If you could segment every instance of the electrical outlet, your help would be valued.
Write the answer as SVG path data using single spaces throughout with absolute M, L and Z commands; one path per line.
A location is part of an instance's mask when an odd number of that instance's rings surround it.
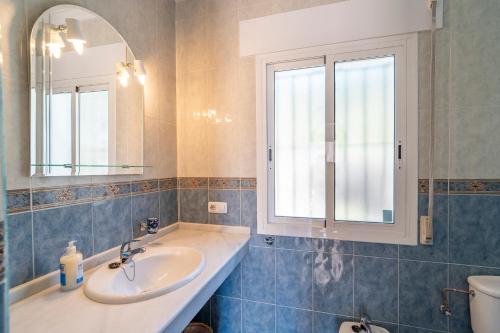
M 218 214 L 226 214 L 227 212 L 227 203 L 225 202 L 209 202 L 208 205 L 208 211 L 209 213 Z

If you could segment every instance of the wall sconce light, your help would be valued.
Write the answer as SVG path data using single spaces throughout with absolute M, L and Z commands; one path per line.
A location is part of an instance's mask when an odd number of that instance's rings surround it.
M 130 77 L 128 64 L 118 64 L 116 65 L 117 69 L 117 77 L 120 83 L 123 87 L 127 87 L 128 85 L 128 81 Z
M 134 63 L 120 63 L 116 65 L 116 69 L 117 77 L 119 81 L 123 87 L 127 87 L 130 76 L 130 72 L 133 71 L 140 84 L 144 85 L 146 81 L 146 73 L 144 63 L 142 60 L 134 60 Z
M 86 41 L 83 37 L 80 20 L 79 22 L 77 19 L 71 18 L 65 19 L 66 25 L 61 25 L 55 26 L 49 25 L 50 32 L 49 35 L 50 41 L 46 44 L 49 50 L 51 56 L 59 59 L 61 55 L 61 49 L 65 47 L 65 44 L 61 35 L 61 34 L 65 33 L 66 40 L 72 44 L 76 52 L 81 55 L 83 52 Z
M 140 83 L 141 85 L 145 85 L 146 77 L 146 72 L 144 64 L 145 63 L 141 60 L 134 60 L 134 63 L 135 75 Z
M 71 18 L 66 18 L 66 25 L 67 29 L 66 34 L 66 38 L 71 44 L 72 42 L 73 47 L 77 53 L 81 55 L 83 52 L 86 41 L 83 37 L 80 20 L 79 22 L 77 19 Z
M 50 32 L 49 37 L 49 41 L 46 45 L 49 50 L 51 56 L 57 58 L 58 60 L 61 56 L 61 49 L 66 46 L 65 45 L 62 38 L 59 30 L 55 30 L 51 29 Z

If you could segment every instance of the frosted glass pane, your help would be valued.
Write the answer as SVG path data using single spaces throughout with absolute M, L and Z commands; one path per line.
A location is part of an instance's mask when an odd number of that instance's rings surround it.
M 324 142 L 325 134 L 325 67 L 310 68 L 285 71 L 275 73 L 275 146 L 274 156 L 275 178 L 275 216 L 321 218 L 325 217 L 325 146 Z
M 50 104 L 49 127 L 49 131 L 48 135 L 49 139 L 48 162 L 50 164 L 72 164 L 71 151 L 72 140 L 71 137 L 71 93 L 55 93 L 47 97 Z M 56 176 L 71 175 L 71 168 L 53 167 L 49 167 L 49 174 L 52 176 Z
M 107 165 L 109 156 L 108 147 L 109 136 L 108 129 L 108 91 L 96 91 L 92 92 L 84 92 L 79 94 L 80 140 L 80 164 L 87 165 Z M 79 174 L 83 175 L 88 174 L 107 174 L 107 168 L 89 168 L 81 167 Z
M 393 223 L 394 136 L 395 108 L 394 104 L 395 84 L 395 65 L 393 56 L 379 58 L 341 62 L 335 64 L 335 209 L 335 219 L 339 221 L 353 221 Z

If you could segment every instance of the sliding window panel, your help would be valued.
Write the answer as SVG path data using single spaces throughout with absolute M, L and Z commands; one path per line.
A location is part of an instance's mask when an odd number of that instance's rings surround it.
M 334 66 L 335 134 L 335 220 L 378 223 L 393 223 L 394 201 L 395 116 L 395 57 L 390 55 L 375 58 L 347 60 L 335 62 Z
M 274 217 L 316 219 L 325 217 L 325 67 L 322 65 L 313 67 L 286 69 L 281 68 L 274 72 L 274 118 L 272 131 L 273 147 L 273 161 L 274 179 L 270 182 L 274 184 Z

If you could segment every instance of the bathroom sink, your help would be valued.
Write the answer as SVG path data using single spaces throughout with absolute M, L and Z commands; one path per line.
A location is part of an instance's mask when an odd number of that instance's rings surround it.
M 347 321 L 349 322 L 344 322 L 342 323 L 340 328 L 339 333 L 366 333 L 366 331 L 362 329 L 360 331 L 359 327 L 360 323 L 358 322 L 351 322 Z M 379 326 L 374 325 L 370 325 L 370 326 L 372 333 L 391 333 L 387 330 Z
M 147 247 L 145 252 L 135 255 L 131 263 L 125 264 L 118 268 L 112 269 L 108 267 L 108 263 L 99 268 L 89 277 L 84 289 L 86 296 L 95 301 L 108 304 L 120 304 L 138 302 L 160 296 L 183 286 L 200 274 L 205 265 L 205 259 L 203 253 L 193 248 L 185 247 L 168 247 Z M 134 274 L 134 264 L 135 266 L 135 277 Z

